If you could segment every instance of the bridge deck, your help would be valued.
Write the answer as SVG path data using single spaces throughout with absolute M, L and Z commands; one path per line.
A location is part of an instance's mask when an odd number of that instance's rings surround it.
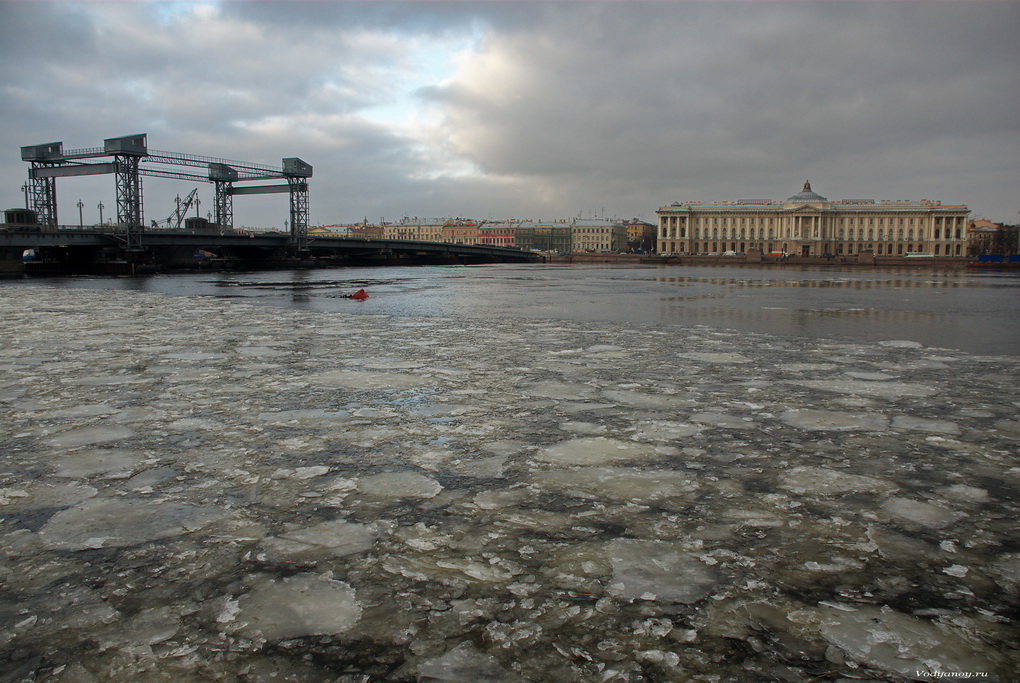
M 52 263 L 52 271 L 61 272 L 60 263 L 68 265 L 69 271 L 82 270 L 115 260 L 144 263 L 171 269 L 197 267 L 196 253 L 205 252 L 212 255 L 205 260 L 205 265 L 215 263 L 223 267 L 280 267 L 299 261 L 311 261 L 326 265 L 355 265 L 361 263 L 470 263 L 533 262 L 541 259 L 538 255 L 516 249 L 483 245 L 466 245 L 419 241 L 331 237 L 311 239 L 307 253 L 294 254 L 292 237 L 287 233 L 267 232 L 232 232 L 227 233 L 145 230 L 144 247 L 140 253 L 127 253 L 125 236 L 119 232 L 95 230 L 38 230 L 10 228 L 0 232 L 0 256 L 6 264 L 20 263 L 24 250 L 36 250 L 38 260 Z

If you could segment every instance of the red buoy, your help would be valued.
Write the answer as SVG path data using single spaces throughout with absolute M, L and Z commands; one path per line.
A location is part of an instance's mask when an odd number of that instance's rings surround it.
M 369 296 L 366 291 L 362 288 L 350 296 L 351 299 L 358 300 L 364 300 L 370 297 Z

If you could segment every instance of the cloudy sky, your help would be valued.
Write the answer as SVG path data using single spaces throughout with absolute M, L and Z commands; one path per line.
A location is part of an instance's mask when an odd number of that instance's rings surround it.
M 970 206 L 975 217 L 1017 223 L 1020 205 L 1020 3 L 983 1 L 617 2 L 212 2 L 65 2 L 0 0 L 0 206 L 21 207 L 28 165 L 20 160 L 20 146 L 62 140 L 65 150 L 99 146 L 105 138 L 147 132 L 149 148 L 274 164 L 294 155 L 314 166 L 310 195 L 311 224 L 418 217 L 543 218 L 607 216 L 655 221 L 655 208 L 679 200 L 783 199 L 799 191 L 805 179 L 828 198 L 927 199 Z M 99 201 L 110 218 L 116 202 L 112 176 L 58 180 L 59 222 L 77 225 L 81 199 L 85 223 L 97 221 Z M 145 222 L 170 215 L 175 198 L 198 186 L 202 216 L 213 209 L 212 185 L 144 178 Z M 279 227 L 287 217 L 286 195 L 235 198 L 235 225 Z

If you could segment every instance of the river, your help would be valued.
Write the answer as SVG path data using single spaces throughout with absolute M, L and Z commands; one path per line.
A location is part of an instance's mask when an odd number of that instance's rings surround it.
M 199 681 L 608 683 L 675 682 L 1016 680 L 1020 664 L 1020 499 L 1020 358 L 1017 354 L 1016 276 L 994 274 L 734 268 L 484 266 L 183 275 L 137 279 L 24 280 L 0 283 L 0 675 L 4 681 Z M 371 296 L 364 302 L 343 298 L 363 286 Z
M 926 345 L 994 355 L 1020 355 L 1020 271 L 987 271 L 790 266 L 763 268 L 730 267 L 522 265 L 489 265 L 473 267 L 396 267 L 158 276 L 147 278 L 62 278 L 30 282 L 65 288 L 129 289 L 189 296 L 211 296 L 308 311 L 454 318 L 533 318 L 713 326 L 745 332 L 863 341 L 910 340 Z M 358 305 L 341 297 L 364 286 L 372 300 Z

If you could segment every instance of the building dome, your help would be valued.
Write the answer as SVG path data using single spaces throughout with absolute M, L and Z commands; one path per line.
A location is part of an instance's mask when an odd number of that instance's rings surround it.
M 826 198 L 812 191 L 809 181 L 805 181 L 803 188 L 801 192 L 787 199 L 787 203 L 801 203 L 824 202 L 828 201 Z

